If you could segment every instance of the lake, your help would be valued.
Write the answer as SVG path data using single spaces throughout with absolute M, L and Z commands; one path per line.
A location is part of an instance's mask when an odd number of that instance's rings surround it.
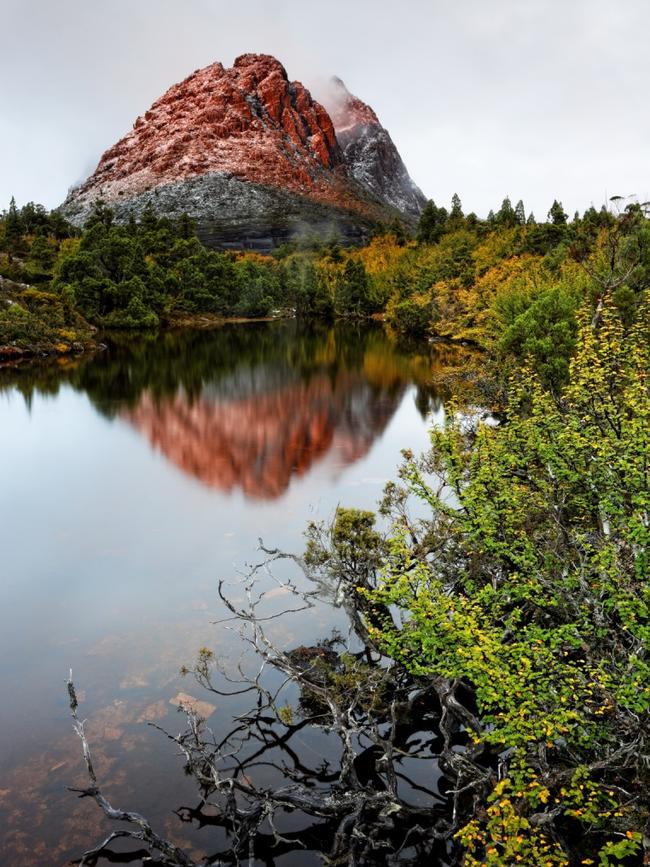
M 373 508 L 400 461 L 400 449 L 424 450 L 429 426 L 443 419 L 443 397 L 432 384 L 433 372 L 445 366 L 444 351 L 425 345 L 403 349 L 391 342 L 380 327 L 304 329 L 291 320 L 111 339 L 107 349 L 93 356 L 0 368 L 0 538 L 1 544 L 0 863 L 8 865 L 62 865 L 107 834 L 111 826 L 93 802 L 77 799 L 65 786 L 85 785 L 80 745 L 71 728 L 64 681 L 72 667 L 101 783 L 115 805 L 145 813 L 157 829 L 198 854 L 210 833 L 181 822 L 172 810 L 197 798 L 173 746 L 148 721 L 179 732 L 184 724 L 173 703 L 181 692 L 208 702 L 209 724 L 218 733 L 246 706 L 241 699 L 216 701 L 178 671 L 205 645 L 225 659 L 236 655 L 237 635 L 216 622 L 225 615 L 216 590 L 219 578 L 236 584 L 248 565 L 261 561 L 257 541 L 300 553 L 307 521 L 329 519 L 337 505 Z M 313 642 L 337 624 L 338 613 L 323 606 L 275 634 L 288 647 Z M 277 864 L 308 863 L 287 858 Z M 306 749 L 322 749 L 306 740 Z

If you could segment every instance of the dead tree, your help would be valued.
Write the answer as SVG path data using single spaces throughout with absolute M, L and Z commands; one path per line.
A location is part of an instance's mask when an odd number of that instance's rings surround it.
M 269 607 L 269 591 L 257 591 L 262 576 L 273 578 L 272 564 L 287 555 L 264 549 L 266 557 L 243 581 L 245 603 L 236 606 L 220 581 L 219 594 L 230 615 L 220 625 L 235 630 L 251 652 L 236 665 L 236 675 L 208 650 L 202 650 L 193 666 L 183 669 L 206 689 L 222 697 L 251 693 L 251 711 L 234 719 L 231 731 L 218 737 L 192 709 L 186 707 L 187 727 L 181 734 L 170 734 L 154 724 L 176 747 L 198 788 L 199 804 L 176 809 L 179 820 L 226 831 L 229 845 L 197 862 L 171 841 L 159 836 L 141 814 L 113 808 L 102 793 L 92 763 L 84 722 L 80 720 L 72 677 L 67 681 L 74 727 L 81 740 L 90 786 L 78 791 L 81 797 L 92 797 L 108 817 L 131 826 L 114 832 L 83 855 L 79 863 L 91 865 L 108 853 L 112 841 L 123 836 L 139 842 L 156 864 L 172 865 L 274 864 L 283 853 L 307 849 L 319 853 L 326 863 L 354 867 L 416 864 L 424 858 L 453 865 L 453 834 L 494 780 L 494 767 L 469 740 L 467 730 L 479 725 L 461 698 L 462 684 L 436 679 L 416 679 L 397 664 L 383 657 L 368 639 L 367 620 L 379 612 L 360 609 L 356 584 L 338 581 L 300 558 L 292 558 L 311 581 L 303 590 L 292 580 L 280 585 L 292 601 L 276 614 Z M 324 599 L 342 605 L 351 616 L 348 636 L 336 634 L 310 647 L 281 648 L 269 635 L 269 624 L 281 617 L 302 615 Z M 336 746 L 337 760 L 313 766 L 304 758 L 298 735 L 313 728 L 325 732 Z M 297 812 L 312 820 L 308 828 L 298 834 L 284 830 L 288 814 Z M 261 785 L 256 779 L 260 766 L 277 772 L 278 786 Z M 412 768 L 422 761 L 430 768 L 430 779 L 416 779 Z M 257 661 L 251 672 L 243 659 Z M 280 684 L 270 685 L 280 672 Z M 435 766 L 442 777 L 436 784 Z

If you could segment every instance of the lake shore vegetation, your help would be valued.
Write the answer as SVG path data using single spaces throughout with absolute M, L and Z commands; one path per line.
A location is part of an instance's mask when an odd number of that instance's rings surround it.
M 644 208 L 637 203 L 614 202 L 598 211 L 593 207 L 569 220 L 560 203 L 554 200 L 544 223 L 526 215 L 521 201 L 514 208 L 508 198 L 484 220 L 464 213 L 456 195 L 449 211 L 429 201 L 412 236 L 398 221 L 388 226 L 378 225 L 365 247 L 344 249 L 336 241 L 304 238 L 265 255 L 249 252 L 218 252 L 204 248 L 190 219 L 159 219 L 150 207 L 138 222 L 117 225 L 111 210 L 99 201 L 82 232 L 33 202 L 19 209 L 13 200 L 0 220 L 0 345 L 20 352 L 35 347 L 80 348 L 98 329 L 149 330 L 174 324 L 211 324 L 227 318 L 258 318 L 286 315 L 315 320 L 382 317 L 397 339 L 424 338 L 475 346 L 488 355 L 501 372 L 527 359 L 549 387 L 565 384 L 578 330 L 578 309 L 585 303 L 596 306 L 603 291 L 610 291 L 612 303 L 629 322 L 643 296 L 650 268 L 650 230 Z

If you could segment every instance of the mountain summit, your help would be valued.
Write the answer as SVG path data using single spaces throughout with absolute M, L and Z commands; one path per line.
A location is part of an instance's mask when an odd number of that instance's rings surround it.
M 268 55 L 247 54 L 237 58 L 230 69 L 217 62 L 194 73 L 161 96 L 142 117 L 138 117 L 131 131 L 103 154 L 94 173 L 79 186 L 71 190 L 60 211 L 77 225 L 83 223 L 96 200 L 101 199 L 114 209 L 118 221 L 139 216 L 149 203 L 158 214 L 179 217 L 184 211 L 196 220 L 203 240 L 216 246 L 273 247 L 304 231 L 337 232 L 349 240 L 361 240 L 374 222 L 400 216 L 408 221 L 416 219 L 425 199 L 411 180 L 392 141 L 370 108 L 348 92 L 338 78 L 332 81 L 329 113 L 300 82 L 290 82 L 282 63 Z
M 392 206 L 404 216 L 417 218 L 426 203 L 426 198 L 411 178 L 388 132 L 381 124 L 372 108 L 350 93 L 340 78 L 333 77 L 323 96 L 323 103 L 327 109 L 334 125 L 336 136 L 351 176 L 378 199 Z

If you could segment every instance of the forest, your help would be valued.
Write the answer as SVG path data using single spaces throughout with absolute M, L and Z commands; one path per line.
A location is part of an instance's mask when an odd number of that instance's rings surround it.
M 81 233 L 56 214 L 31 203 L 18 210 L 13 199 L 0 222 L 0 345 L 23 349 L 37 347 L 68 351 L 90 339 L 96 329 L 154 329 L 198 315 L 248 318 L 282 314 L 317 320 L 382 317 L 397 336 L 415 336 L 475 345 L 495 358 L 502 369 L 514 359 L 528 358 L 548 385 L 558 386 L 567 380 L 569 359 L 574 351 L 581 305 L 596 302 L 606 287 L 612 304 L 627 324 L 632 321 L 648 280 L 650 264 L 650 229 L 642 204 L 615 199 L 608 208 L 591 208 L 569 220 L 560 203 L 554 200 L 546 221 L 537 223 L 520 201 L 514 208 L 508 198 L 485 221 L 464 213 L 457 195 L 448 210 L 429 201 L 413 236 L 398 222 L 376 228 L 366 247 L 342 248 L 335 240 L 305 239 L 278 249 L 271 255 L 210 251 L 199 242 L 192 220 L 184 216 L 175 224 L 146 210 L 140 221 L 117 226 L 109 208 L 99 202 Z
M 100 203 L 81 233 L 38 206 L 8 207 L 0 229 L 0 345 L 82 348 L 105 330 L 158 329 L 195 315 L 250 318 L 281 315 L 317 320 L 381 317 L 394 341 L 423 338 L 473 347 L 467 375 L 480 381 L 482 404 L 497 413 L 488 420 L 471 401 L 456 400 L 444 427 L 431 429 L 431 452 L 419 457 L 406 451 L 398 478 L 388 485 L 376 513 L 339 507 L 330 523 L 312 523 L 306 528 L 306 550 L 291 559 L 321 593 L 338 599 L 350 615 L 352 643 L 335 634 L 298 653 L 277 645 L 266 631 L 266 592 L 251 572 L 244 596 L 234 602 L 220 585 L 221 599 L 264 665 L 282 674 L 286 694 L 251 674 L 234 687 L 251 692 L 251 713 L 219 744 L 197 714 L 188 710 L 186 732 L 171 736 L 211 813 L 202 819 L 228 829 L 230 848 L 199 861 L 154 831 L 144 817 L 111 807 L 95 775 L 74 684 L 68 683 L 71 711 L 86 757 L 90 786 L 84 790 L 110 818 L 128 823 L 114 835 L 135 837 L 160 864 L 242 863 L 263 851 L 299 851 L 300 838 L 279 832 L 283 815 L 298 810 L 312 821 L 302 840 L 316 840 L 329 864 L 362 865 L 434 863 L 454 865 L 639 865 L 650 860 L 650 584 L 650 393 L 647 376 L 650 351 L 650 228 L 645 205 L 615 197 L 606 206 L 569 217 L 556 199 L 542 223 L 508 198 L 484 220 L 465 214 L 456 195 L 449 210 L 429 202 L 413 235 L 401 223 L 377 227 L 364 248 L 343 248 L 333 239 L 296 242 L 269 255 L 207 251 L 188 217 L 175 224 L 148 211 L 138 223 L 117 226 L 109 209 Z M 266 789 L 249 772 L 251 739 L 259 750 L 284 749 L 306 726 L 321 727 L 339 740 L 341 760 L 337 773 L 293 767 L 285 787 Z M 404 762 L 435 755 L 446 796 L 418 806 L 403 793 Z M 234 688 L 208 648 L 184 672 L 220 697 Z M 309 611 L 315 595 L 288 582 L 289 611 Z M 271 567 L 286 554 L 265 549 Z M 107 840 L 84 861 L 93 864 Z

